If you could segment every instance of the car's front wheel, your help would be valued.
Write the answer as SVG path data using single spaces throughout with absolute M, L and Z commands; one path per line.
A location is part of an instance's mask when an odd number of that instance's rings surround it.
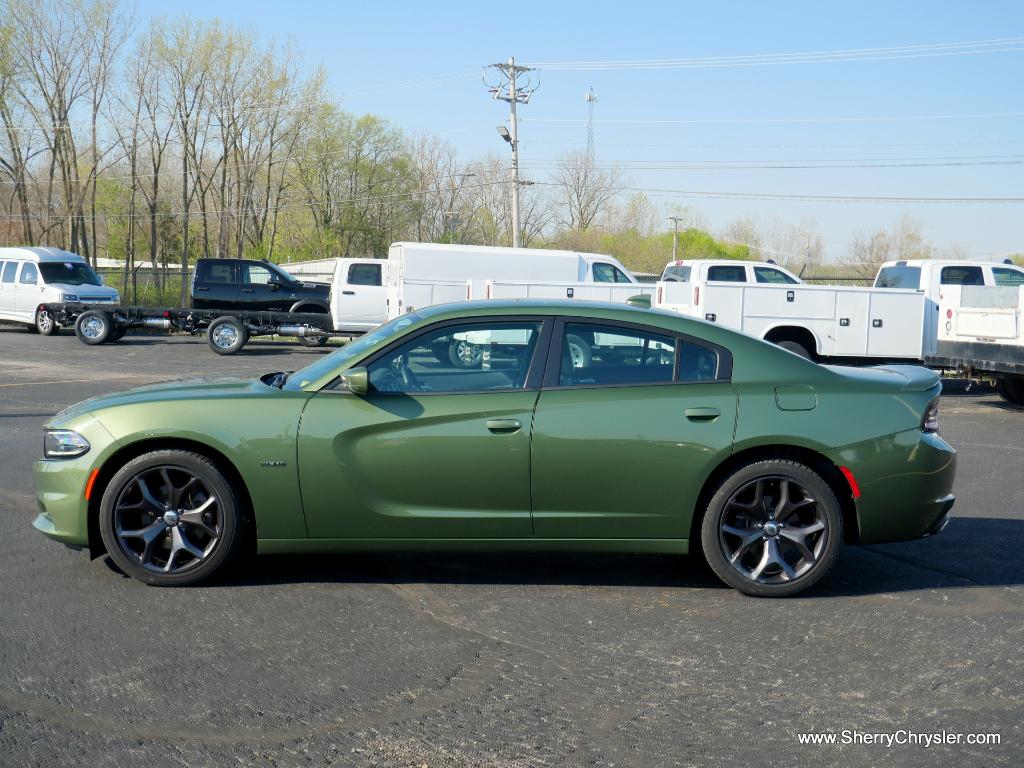
M 721 484 L 711 499 L 702 522 L 701 537 L 704 554 L 712 570 L 727 584 L 748 595 L 768 597 L 793 595 L 806 589 L 823 577 L 834 564 L 842 538 L 842 519 L 839 504 L 827 482 L 809 467 L 792 461 L 773 459 L 753 462 L 737 470 Z
M 99 515 L 99 526 L 108 554 L 125 573 L 148 584 L 162 586 L 188 586 L 209 578 L 224 569 L 241 548 L 243 519 L 237 493 L 225 475 L 204 455 L 182 450 L 158 450 L 132 459 L 112 477 L 102 497 Z

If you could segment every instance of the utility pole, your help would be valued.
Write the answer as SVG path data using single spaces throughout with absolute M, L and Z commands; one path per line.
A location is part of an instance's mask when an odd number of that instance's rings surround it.
M 674 226 L 673 239 L 672 259 L 673 261 L 677 260 L 677 249 L 678 231 L 679 223 L 682 219 L 680 217 L 671 216 L 667 218 L 672 221 Z
M 487 68 L 497 70 L 507 82 L 488 86 L 493 98 L 508 102 L 510 106 L 510 121 L 508 129 L 501 125 L 497 129 L 502 138 L 510 144 L 512 152 L 512 175 L 513 173 L 511 206 L 512 220 L 512 246 L 518 249 L 520 242 L 520 186 L 518 158 L 517 104 L 521 103 L 526 104 L 538 86 L 528 82 L 524 87 L 518 87 L 517 78 L 520 74 L 535 71 L 529 67 L 516 65 L 514 57 L 509 57 L 507 63 L 492 64 Z
M 596 94 L 591 86 L 585 96 L 585 100 L 588 104 L 587 141 L 587 154 L 589 159 L 593 161 L 594 153 L 594 137 L 593 133 L 594 113 L 594 105 L 597 101 Z

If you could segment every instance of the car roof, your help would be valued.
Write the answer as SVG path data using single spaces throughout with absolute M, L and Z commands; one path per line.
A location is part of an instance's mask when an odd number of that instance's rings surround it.
M 0 248 L 0 259 L 23 260 L 35 262 L 72 262 L 87 263 L 82 256 L 61 249 L 44 247 L 12 247 L 10 248 Z

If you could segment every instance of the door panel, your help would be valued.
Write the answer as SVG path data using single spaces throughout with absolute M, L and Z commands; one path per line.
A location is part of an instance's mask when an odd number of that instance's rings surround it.
M 349 538 L 530 538 L 530 428 L 537 391 L 510 391 L 463 394 L 373 394 L 361 396 L 329 391 L 312 397 L 303 415 L 298 443 L 298 458 L 304 508 L 310 536 Z
M 211 309 L 217 308 L 224 309 L 238 308 L 239 290 L 237 269 L 235 262 L 224 260 L 201 260 L 197 265 L 197 275 L 192 290 L 192 306 L 196 308 Z
M 736 391 L 726 382 L 649 386 L 549 389 L 542 390 L 534 416 L 533 450 L 531 459 L 534 535 L 539 538 L 688 538 L 692 510 L 701 486 L 708 474 L 731 450 L 737 403 Z

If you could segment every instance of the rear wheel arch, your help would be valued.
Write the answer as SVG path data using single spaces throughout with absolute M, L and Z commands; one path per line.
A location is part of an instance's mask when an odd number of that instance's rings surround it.
M 789 342 L 797 344 L 804 348 L 810 355 L 810 359 L 815 360 L 820 357 L 818 341 L 814 333 L 805 327 L 799 326 L 777 326 L 764 333 L 763 340 L 777 345 L 783 342 Z
M 839 502 L 843 521 L 843 543 L 856 543 L 859 537 L 858 519 L 856 505 L 849 485 L 838 466 L 822 453 L 800 446 L 775 444 L 746 448 L 733 454 L 720 463 L 710 474 L 705 481 L 695 503 L 691 519 L 689 535 L 690 554 L 698 554 L 703 519 L 709 504 L 716 491 L 725 480 L 740 468 L 758 461 L 776 459 L 789 460 L 807 467 L 817 473 L 827 483 Z
M 99 526 L 99 515 L 101 500 L 111 479 L 127 462 L 144 454 L 160 450 L 181 450 L 201 455 L 210 461 L 228 479 L 238 496 L 246 522 L 245 531 L 249 541 L 244 542 L 251 552 L 255 550 L 256 528 L 257 524 L 251 497 L 241 474 L 230 459 L 220 451 L 204 443 L 184 438 L 164 438 L 160 437 L 137 441 L 124 446 L 107 458 L 101 467 L 91 491 L 88 506 L 88 539 L 91 558 L 95 559 L 106 552 Z

